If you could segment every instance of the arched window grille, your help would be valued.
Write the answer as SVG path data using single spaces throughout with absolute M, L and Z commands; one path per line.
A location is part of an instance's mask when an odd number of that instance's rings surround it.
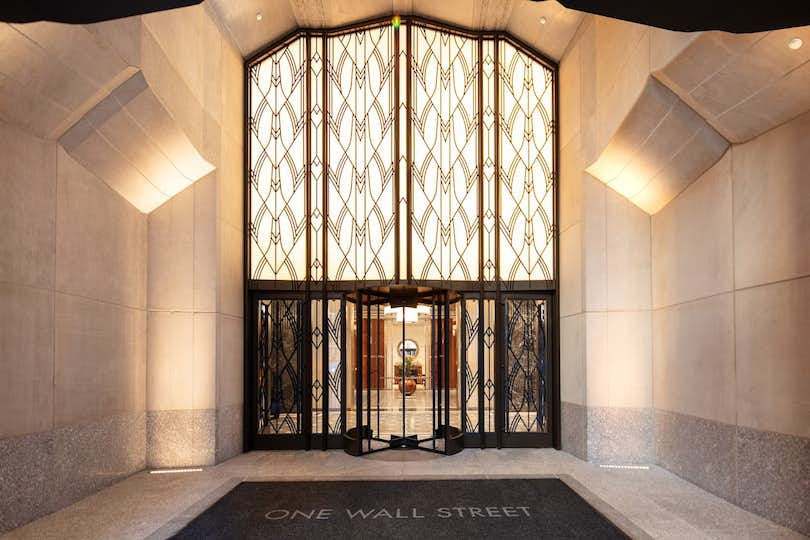
M 454 290 L 460 300 L 451 315 L 453 340 L 458 340 L 458 389 L 462 431 L 473 436 L 471 445 L 559 445 L 559 375 L 556 199 L 557 161 L 557 65 L 504 33 L 467 31 L 416 18 L 404 18 L 397 28 L 383 20 L 339 29 L 298 30 L 246 62 L 245 346 L 246 350 L 245 425 L 250 448 L 338 447 L 352 420 L 350 393 L 357 330 L 350 296 L 365 288 L 402 284 Z
M 506 34 L 465 32 L 418 20 L 406 20 L 398 27 L 382 22 L 333 31 L 300 30 L 248 63 L 248 242 L 248 282 L 260 288 L 301 289 L 306 283 L 323 282 L 333 289 L 387 283 L 446 284 L 450 281 L 491 288 L 556 290 L 555 192 L 556 168 L 556 67 Z

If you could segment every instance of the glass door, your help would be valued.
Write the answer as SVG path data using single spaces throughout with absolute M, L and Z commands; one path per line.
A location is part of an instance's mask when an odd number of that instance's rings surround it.
M 511 295 L 505 295 L 502 306 L 502 379 L 501 441 L 503 446 L 532 447 L 553 446 L 552 422 L 552 353 L 550 335 L 551 298 L 544 295 Z
M 304 448 L 306 444 L 306 435 L 309 431 L 309 412 L 304 399 L 304 381 L 308 358 L 304 337 L 308 330 L 305 311 L 307 305 L 302 299 L 286 297 L 258 298 L 255 303 L 256 345 L 252 366 L 255 371 L 255 385 L 250 391 L 255 395 L 254 424 L 256 441 L 265 441 L 260 448 Z
M 351 389 L 347 403 L 347 429 L 345 437 L 346 452 L 356 455 L 388 449 L 416 448 L 443 453 L 456 453 L 463 447 L 463 434 L 459 428 L 461 416 L 458 387 L 459 382 L 454 311 L 458 298 L 445 290 L 411 287 L 382 287 L 357 292 L 349 296 L 348 308 L 353 319 L 353 341 L 348 348 L 347 363 Z

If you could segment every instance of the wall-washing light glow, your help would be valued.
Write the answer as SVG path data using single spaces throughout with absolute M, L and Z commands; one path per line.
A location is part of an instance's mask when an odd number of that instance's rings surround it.
M 626 465 L 606 464 L 602 464 L 598 467 L 608 469 L 614 469 L 637 470 L 648 470 L 651 468 L 646 465 Z
M 179 468 L 177 469 L 164 469 L 152 470 L 148 472 L 151 474 L 162 474 L 183 473 L 197 472 L 201 472 L 204 470 L 201 468 Z

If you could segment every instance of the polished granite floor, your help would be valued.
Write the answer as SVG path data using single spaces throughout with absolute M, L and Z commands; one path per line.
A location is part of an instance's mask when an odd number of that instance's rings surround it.
M 8 534 L 7 539 L 116 539 L 167 538 L 243 479 L 282 480 L 335 479 L 473 478 L 553 476 L 565 475 L 591 497 L 597 507 L 615 520 L 622 521 L 635 536 L 662 539 L 735 539 L 806 538 L 734 506 L 657 467 L 646 470 L 601 468 L 584 462 L 566 453 L 549 449 L 466 450 L 454 456 L 440 456 L 416 450 L 384 452 L 360 458 L 352 457 L 341 451 L 250 452 L 199 472 L 160 474 L 138 473 L 57 513 L 47 516 Z

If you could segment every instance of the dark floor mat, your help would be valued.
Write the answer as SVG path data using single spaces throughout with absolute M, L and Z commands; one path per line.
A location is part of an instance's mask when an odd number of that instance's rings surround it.
M 243 482 L 190 523 L 174 537 L 179 539 L 384 538 L 531 538 L 554 539 L 627 539 L 626 535 L 559 479 L 480 479 L 476 480 L 273 482 Z

